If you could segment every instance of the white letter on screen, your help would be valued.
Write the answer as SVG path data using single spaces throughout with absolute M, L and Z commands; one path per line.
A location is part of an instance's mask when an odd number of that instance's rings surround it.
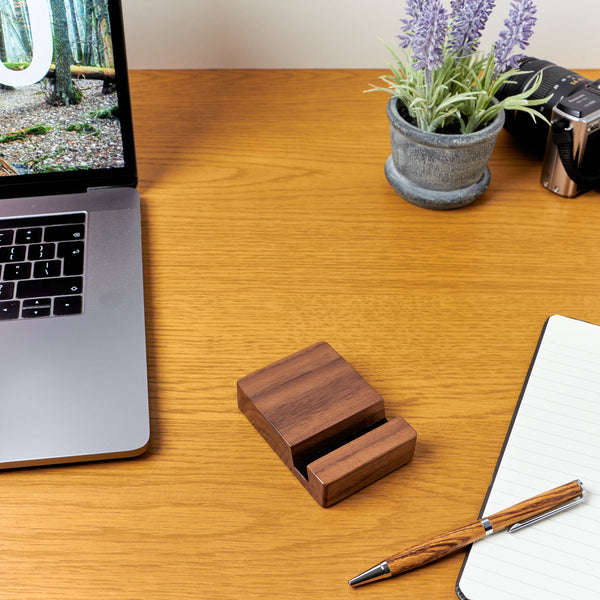
M 46 76 L 51 64 L 53 53 L 53 43 L 50 11 L 46 0 L 26 0 L 29 13 L 33 51 L 33 55 L 31 63 L 26 69 L 17 71 L 8 68 L 0 61 L 0 83 L 12 87 L 24 87 L 36 83 Z

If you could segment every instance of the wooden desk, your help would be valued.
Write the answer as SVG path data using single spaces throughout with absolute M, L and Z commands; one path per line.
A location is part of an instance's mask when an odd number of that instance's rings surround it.
M 568 200 L 545 191 L 538 182 L 541 163 L 525 156 L 503 131 L 491 161 L 492 180 L 489 190 L 472 206 L 444 214 L 420 209 L 398 198 L 384 179 L 383 164 L 389 153 L 385 95 L 361 93 L 378 75 L 372 71 L 133 72 L 131 78 L 144 218 L 149 368 L 153 434 L 152 449 L 140 459 L 3 472 L 1 513 L 2 599 L 78 599 L 327 600 L 347 598 L 451 600 L 463 553 L 396 579 L 351 591 L 347 579 L 408 544 L 472 519 L 479 511 L 543 322 L 553 312 L 600 323 L 600 280 L 598 276 L 600 197 L 596 191 Z M 408 465 L 330 509 L 320 508 L 236 408 L 236 379 L 320 339 L 328 341 L 384 396 L 389 415 L 403 415 L 418 432 L 416 456 Z

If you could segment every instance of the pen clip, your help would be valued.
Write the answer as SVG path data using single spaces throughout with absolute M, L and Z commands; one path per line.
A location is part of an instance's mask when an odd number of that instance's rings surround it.
M 583 502 L 584 498 L 584 491 L 582 487 L 582 492 L 580 497 L 570 502 L 551 510 L 513 525 L 506 530 L 510 533 L 513 533 L 528 526 L 552 516 L 553 516 Z

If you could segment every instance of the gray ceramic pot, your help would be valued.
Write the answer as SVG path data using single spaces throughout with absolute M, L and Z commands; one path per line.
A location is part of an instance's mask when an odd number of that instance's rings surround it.
M 385 165 L 386 178 L 396 192 L 406 200 L 421 207 L 433 209 L 450 209 L 465 206 L 474 200 L 487 189 L 490 179 L 490 172 L 487 164 L 495 144 L 497 136 L 504 124 L 504 111 L 500 112 L 494 120 L 482 130 L 473 133 L 455 135 L 426 132 L 408 123 L 400 114 L 398 110 L 399 99 L 394 97 L 388 103 L 387 113 L 390 125 L 392 152 Z

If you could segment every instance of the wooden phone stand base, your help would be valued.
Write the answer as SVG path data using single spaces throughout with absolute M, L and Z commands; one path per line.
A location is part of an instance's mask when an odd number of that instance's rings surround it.
M 320 342 L 285 358 L 239 380 L 237 384 L 238 404 L 239 408 L 319 504 L 324 507 L 331 506 L 410 461 L 414 453 L 417 432 L 401 417 L 388 420 L 385 415 L 383 399 L 328 343 Z

